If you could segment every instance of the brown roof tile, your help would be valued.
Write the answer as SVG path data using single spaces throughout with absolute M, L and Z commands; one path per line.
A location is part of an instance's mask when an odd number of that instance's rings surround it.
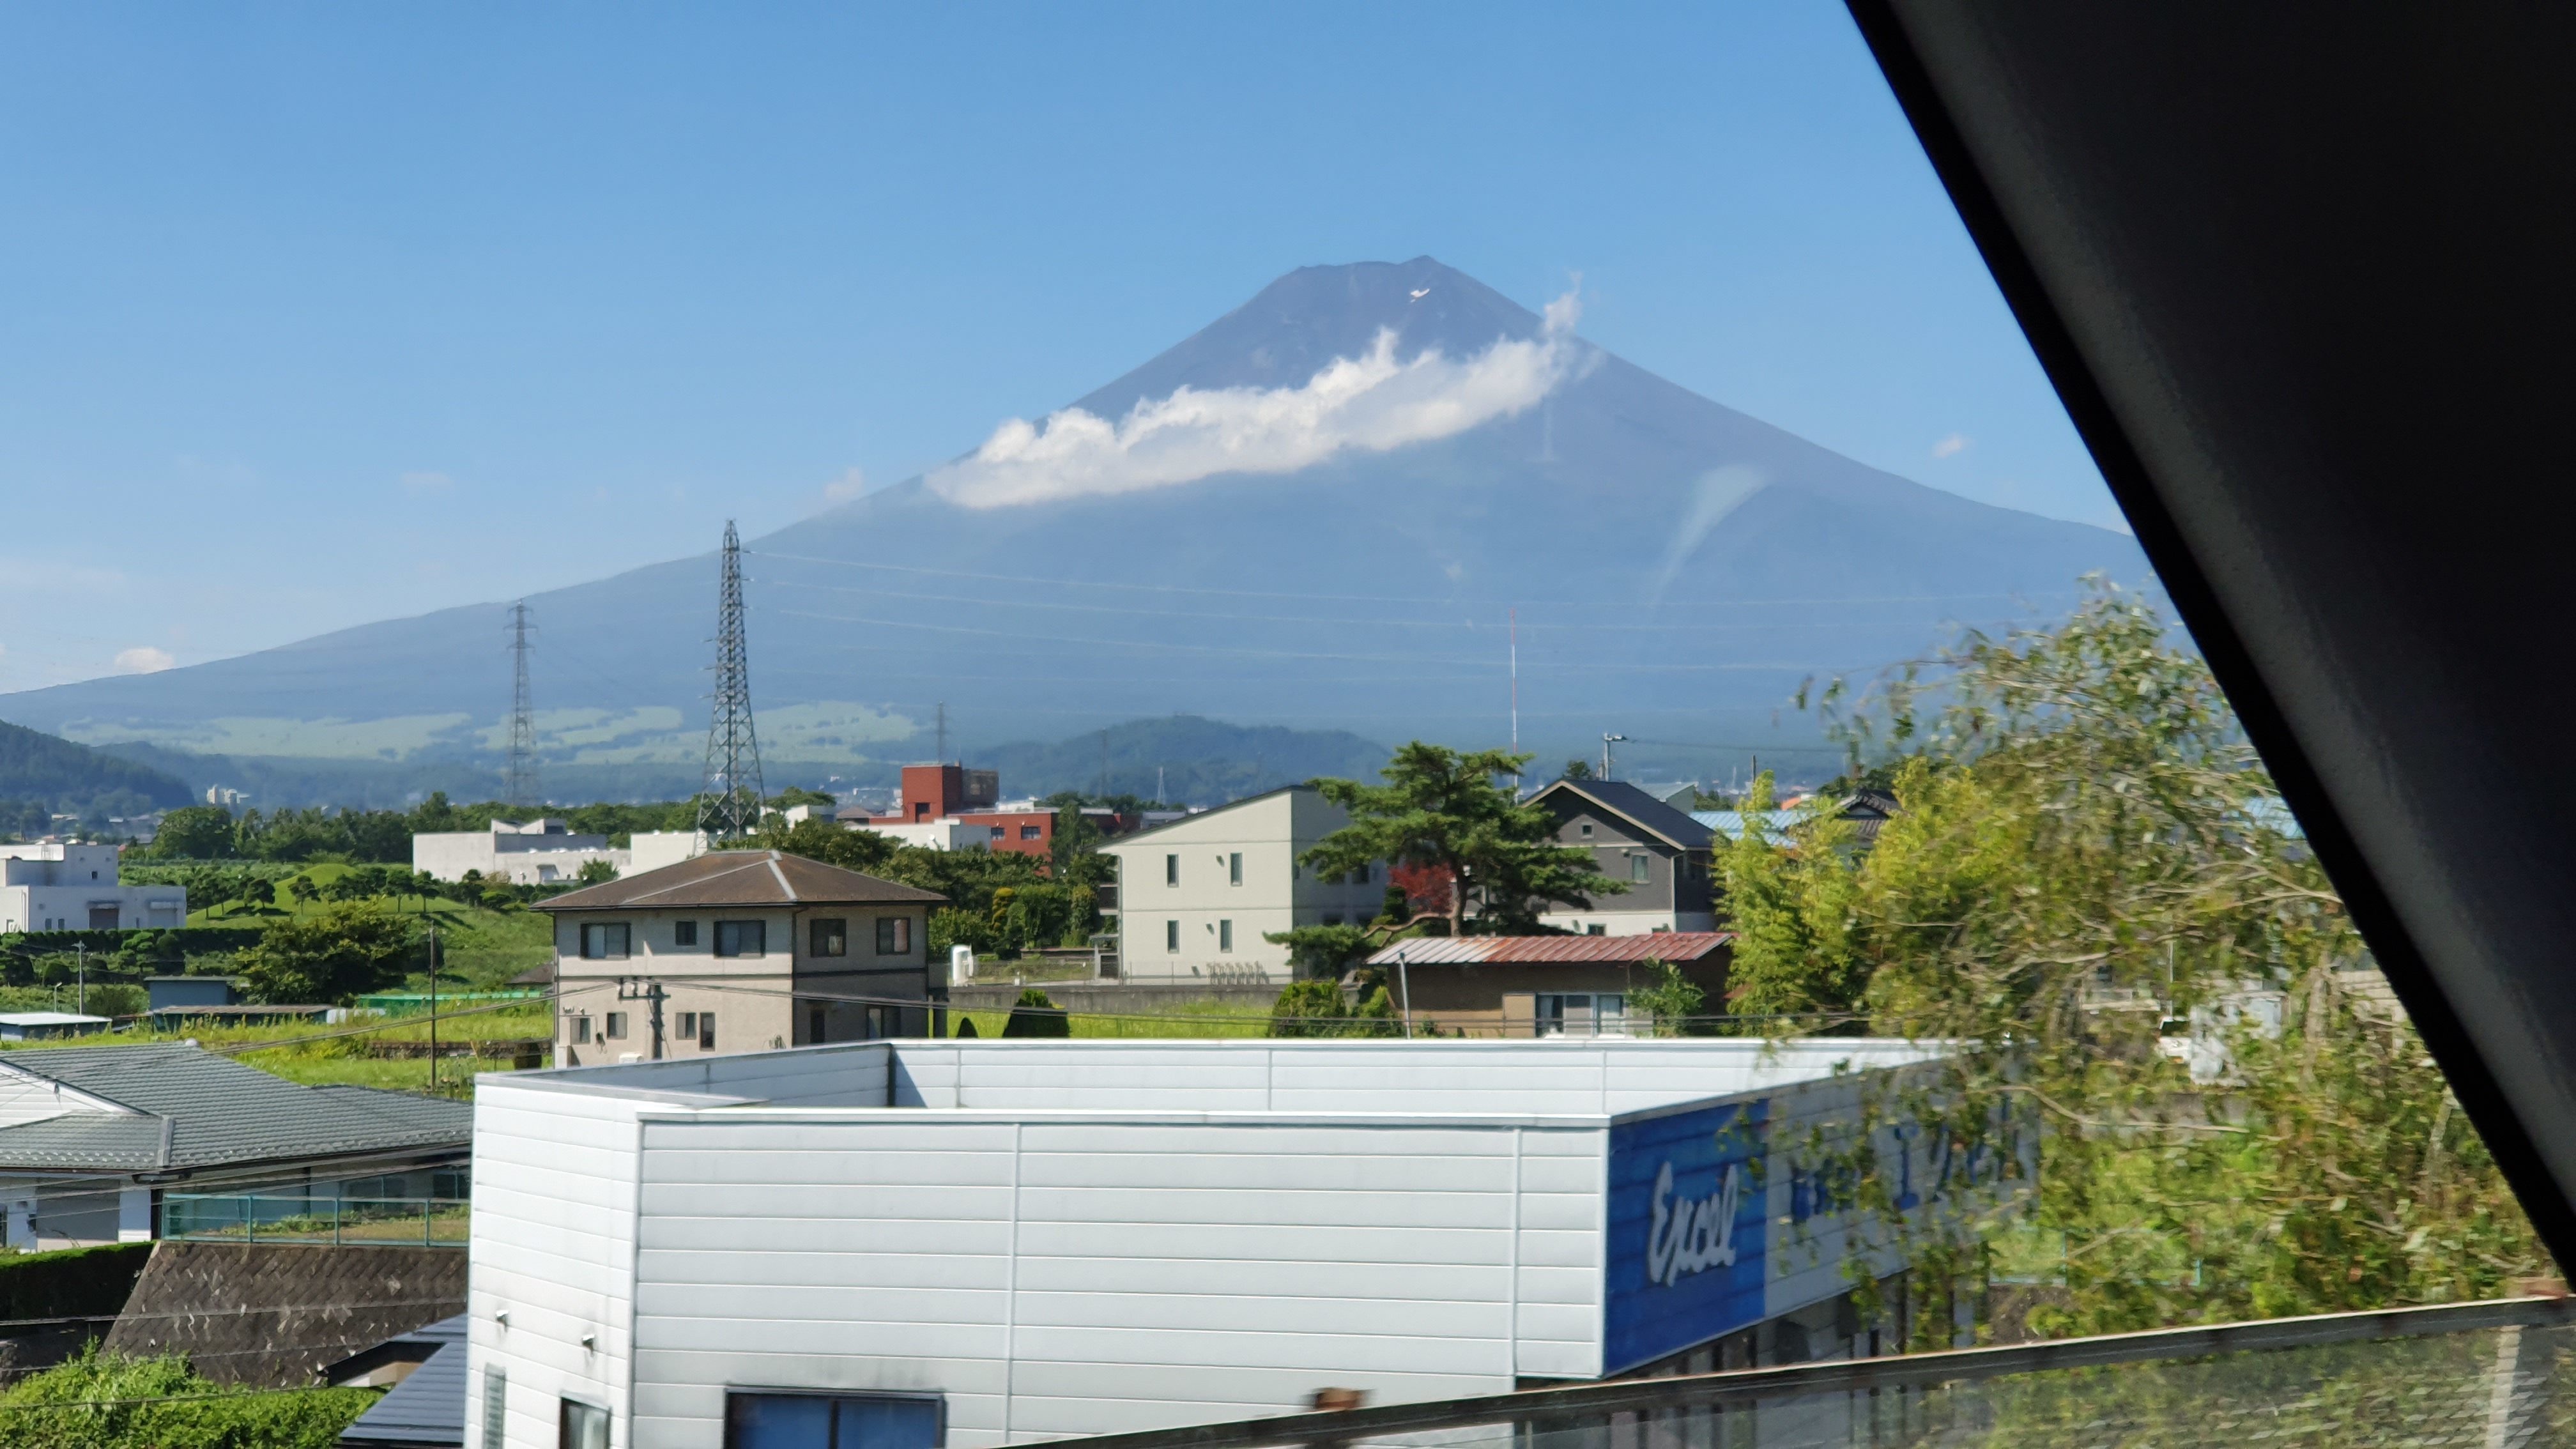
M 534 909 L 549 912 L 719 907 L 794 906 L 816 904 L 945 903 L 946 898 L 936 893 L 862 874 L 803 857 L 772 850 L 713 851 L 683 862 L 573 891 L 536 904 Z

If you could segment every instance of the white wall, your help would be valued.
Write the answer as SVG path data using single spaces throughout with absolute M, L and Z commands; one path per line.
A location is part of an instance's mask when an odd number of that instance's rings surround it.
M 1192 816 L 1145 834 L 1107 843 L 1101 851 L 1117 859 L 1121 975 L 1142 981 L 1215 981 L 1250 979 L 1285 981 L 1290 975 L 1286 948 L 1266 942 L 1263 935 L 1321 923 L 1329 916 L 1356 923 L 1372 918 L 1382 903 L 1386 881 L 1383 866 L 1372 870 L 1370 881 L 1327 884 L 1297 862 L 1301 854 L 1350 821 L 1346 813 L 1309 789 L 1284 790 Z M 1181 926 L 1177 950 L 1169 944 L 1168 922 Z M 1233 880 L 1232 858 L 1242 856 L 1242 883 Z M 1225 945 L 1224 922 L 1231 922 L 1231 949 Z M 1176 856 L 1179 879 L 1172 882 L 1170 866 Z
M 481 1442 L 486 1374 L 498 1360 L 508 1365 L 508 1445 L 553 1446 L 559 1397 L 573 1396 L 609 1409 L 615 1445 L 631 1445 L 627 1366 L 631 1352 L 639 1125 L 648 1101 L 498 1080 L 478 1085 L 472 1195 L 475 1207 L 469 1278 L 469 1358 L 466 1449 L 500 1449 Z
M 1264 1125 L 888 1116 L 857 1120 L 729 1112 L 720 1119 L 647 1120 L 636 1296 L 636 1449 L 719 1445 L 727 1385 L 942 1392 L 952 1449 L 1290 1412 L 1320 1387 L 1358 1387 L 1383 1403 L 1508 1390 L 1517 1375 L 1597 1372 L 1599 1127 L 1355 1122 Z

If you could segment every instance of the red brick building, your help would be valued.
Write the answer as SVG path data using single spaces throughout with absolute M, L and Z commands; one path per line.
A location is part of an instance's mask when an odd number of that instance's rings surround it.
M 989 849 L 1041 856 L 1051 855 L 1057 815 L 1044 808 L 1001 808 L 997 771 L 969 769 L 955 764 L 908 765 L 902 769 L 899 804 L 894 812 L 865 818 L 868 824 L 920 824 L 943 819 L 989 830 Z M 1086 807 L 1082 812 L 1104 837 L 1133 831 L 1141 820 L 1105 809 Z

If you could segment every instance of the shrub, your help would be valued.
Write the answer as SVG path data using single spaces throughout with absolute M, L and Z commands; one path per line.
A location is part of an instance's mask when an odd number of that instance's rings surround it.
M 328 1449 L 347 1426 L 379 1397 L 370 1389 L 265 1390 L 219 1385 L 198 1375 L 177 1355 L 142 1358 L 100 1353 L 92 1346 L 70 1361 L 19 1382 L 0 1395 L 0 1416 L 6 1416 L 8 1443 L 35 1449 Z
M 1011 1011 L 1002 1033 L 1003 1038 L 1065 1038 L 1070 1036 L 1068 1011 L 1056 1006 L 1043 990 L 1028 988 L 1023 990 Z
M 417 930 L 412 920 L 370 904 L 332 905 L 314 914 L 276 922 L 263 932 L 258 945 L 242 956 L 242 972 L 253 995 L 265 1003 L 343 1003 L 361 992 L 380 989 L 399 980 L 414 950 Z

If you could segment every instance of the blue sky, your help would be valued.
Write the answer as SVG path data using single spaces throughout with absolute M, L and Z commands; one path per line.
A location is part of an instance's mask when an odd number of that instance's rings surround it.
M 2118 527 L 2116 512 L 1840 6 L 1826 4 L 1276 6 L 249 6 L 213 4 L 0 9 L 0 500 L 0 691 L 234 653 L 368 620 L 535 591 L 710 547 L 727 515 L 757 533 L 975 447 L 1003 417 L 1040 415 L 1139 363 L 1301 264 L 1436 255 L 1535 308 L 1581 275 L 1584 336 L 1685 386 L 1877 466 L 1983 500 Z

